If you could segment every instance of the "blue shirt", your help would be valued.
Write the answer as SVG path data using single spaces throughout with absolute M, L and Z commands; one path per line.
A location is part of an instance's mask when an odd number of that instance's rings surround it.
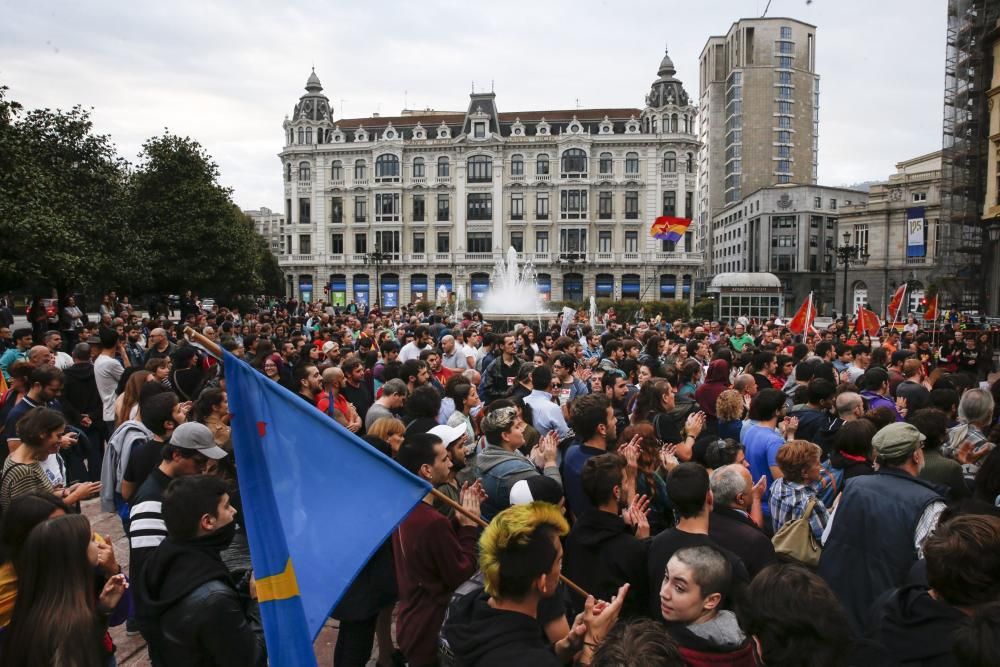
M 776 454 L 784 442 L 783 436 L 772 428 L 754 424 L 747 429 L 743 441 L 745 448 L 746 459 L 749 463 L 751 475 L 754 481 L 758 480 L 763 474 L 767 480 L 767 489 L 762 500 L 762 509 L 764 514 L 770 516 L 769 500 L 774 477 L 771 471 L 772 466 L 776 467 Z
M 592 508 L 592 504 L 582 491 L 581 474 L 586 461 L 593 457 L 607 453 L 607 451 L 591 447 L 585 444 L 575 441 L 566 452 L 561 473 L 565 498 L 568 507 L 575 517 L 580 518 L 588 509 Z
M 543 438 L 549 431 L 557 431 L 559 440 L 566 437 L 570 430 L 565 420 L 561 407 L 553 402 L 550 393 L 534 389 L 529 395 L 524 398 L 525 403 L 531 407 L 533 412 L 533 425 Z

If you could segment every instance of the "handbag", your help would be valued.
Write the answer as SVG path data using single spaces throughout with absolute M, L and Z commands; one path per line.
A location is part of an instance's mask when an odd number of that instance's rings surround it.
M 809 522 L 812 513 L 817 499 L 814 497 L 809 500 L 802 515 L 795 519 L 784 524 L 772 538 L 772 543 L 776 552 L 790 557 L 813 569 L 818 566 L 821 553 L 821 547 L 814 535 Z

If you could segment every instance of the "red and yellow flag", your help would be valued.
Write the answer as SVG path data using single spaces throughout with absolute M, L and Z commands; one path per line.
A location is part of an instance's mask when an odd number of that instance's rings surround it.
M 895 322 L 897 319 L 897 314 L 902 304 L 907 287 L 906 283 L 904 283 L 898 287 L 891 300 L 888 307 L 888 318 L 891 322 Z
M 656 218 L 650 229 L 651 236 L 659 240 L 671 241 L 676 243 L 682 238 L 692 221 L 691 219 L 666 216 L 661 216 Z
M 816 317 L 816 311 L 813 299 L 813 295 L 811 292 L 805 301 L 788 324 L 788 329 L 794 333 L 804 333 L 812 326 Z
M 859 306 L 855 323 L 855 334 L 860 337 L 865 333 L 872 335 L 876 335 L 880 327 L 880 323 L 878 315 L 874 312 L 864 307 Z
M 934 322 L 938 317 L 938 295 L 935 295 L 932 299 L 928 300 L 926 310 L 924 314 L 924 320 Z

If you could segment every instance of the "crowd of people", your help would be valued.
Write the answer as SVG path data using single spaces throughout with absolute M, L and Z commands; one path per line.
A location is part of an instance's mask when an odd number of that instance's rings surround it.
M 559 315 L 535 323 L 488 322 L 478 312 L 279 301 L 245 311 L 222 307 L 203 309 L 186 293 L 176 321 L 166 312 L 144 315 L 111 293 L 94 322 L 81 313 L 70 329 L 0 328 L 0 434 L 7 445 L 0 481 L 0 665 L 115 665 L 109 626 L 123 623 L 144 636 L 153 665 L 263 665 L 267 662 L 229 427 L 224 368 L 211 347 L 185 335 L 186 326 L 235 355 L 435 488 L 373 555 L 332 614 L 339 626 L 333 661 L 338 667 L 367 665 L 376 645 L 379 665 L 732 665 L 989 665 L 1000 652 L 1000 384 L 988 382 L 994 369 L 989 339 L 950 325 L 931 333 L 912 327 L 858 336 L 843 322 L 797 335 L 778 320 L 716 322 Z M 90 497 L 119 517 L 129 542 L 128 566 L 123 571 L 107 536 L 94 535 L 79 505 Z

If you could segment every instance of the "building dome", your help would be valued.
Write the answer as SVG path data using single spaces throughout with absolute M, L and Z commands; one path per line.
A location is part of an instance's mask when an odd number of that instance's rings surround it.
M 332 123 L 332 111 L 327 96 L 322 93 L 323 88 L 317 75 L 313 69 L 307 80 L 305 87 L 306 92 L 295 106 L 291 121 L 307 120 L 312 121 L 319 121 Z
M 688 106 L 689 98 L 681 82 L 675 77 L 676 71 L 673 62 L 667 51 L 661 61 L 658 71 L 658 79 L 653 83 L 647 101 L 649 107 L 660 107 L 669 105 L 678 106 Z

